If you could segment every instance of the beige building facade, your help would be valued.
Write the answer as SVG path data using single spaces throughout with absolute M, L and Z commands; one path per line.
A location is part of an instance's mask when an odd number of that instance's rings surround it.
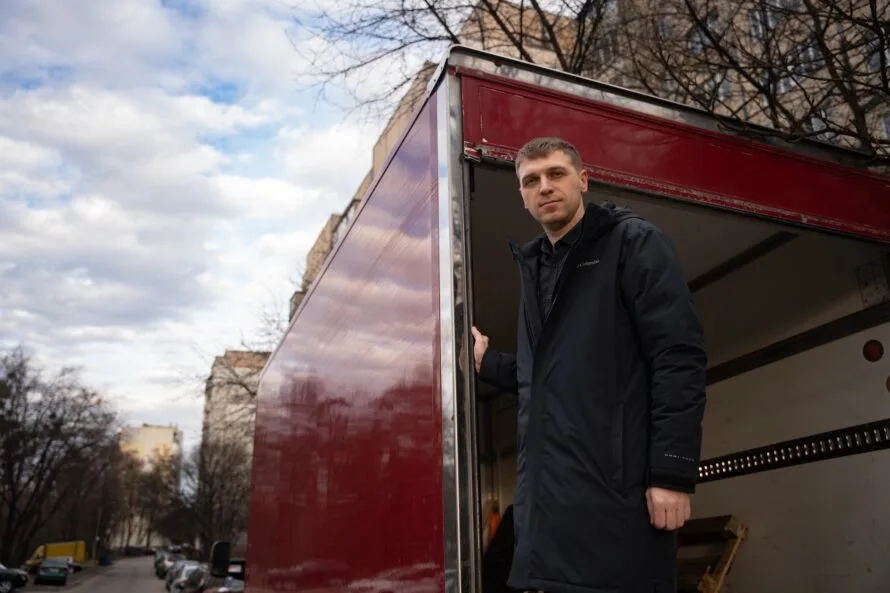
M 177 467 L 181 467 L 183 433 L 177 426 L 143 424 L 138 426 L 124 426 L 118 434 L 118 444 L 122 452 L 132 455 L 142 462 L 143 471 L 148 472 L 159 459 L 172 459 Z M 135 508 L 131 507 L 130 513 L 110 536 L 109 544 L 114 548 L 123 548 L 127 546 L 143 548 L 162 543 L 162 539 L 150 529 L 150 522 Z M 135 503 L 130 499 L 130 505 Z
M 119 435 L 119 445 L 122 451 L 133 455 L 144 463 L 145 468 L 149 470 L 156 459 L 163 457 L 172 457 L 181 461 L 182 449 L 182 433 L 179 427 L 147 424 L 143 424 L 139 426 L 127 426 L 122 428 Z
M 209 375 L 205 383 L 205 396 L 202 429 L 202 442 L 217 438 L 233 439 L 242 443 L 248 452 L 252 451 L 255 416 L 255 400 L 260 374 L 271 354 L 264 352 L 228 350 L 222 355 L 215 358 Z
M 341 218 L 341 214 L 331 214 L 309 251 L 306 258 L 306 263 L 303 275 L 302 286 L 303 291 L 307 290 L 311 285 L 323 266 L 326 259 L 332 248 L 335 230 L 338 226 Z

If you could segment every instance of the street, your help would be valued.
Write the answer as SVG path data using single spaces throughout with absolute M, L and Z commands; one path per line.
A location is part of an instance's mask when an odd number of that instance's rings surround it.
M 30 587 L 25 590 L 49 590 L 62 591 L 71 590 L 82 593 L 164 593 L 163 582 L 155 577 L 153 570 L 151 556 L 142 558 L 125 558 L 117 561 L 114 565 L 103 570 L 97 574 L 87 576 L 82 582 L 74 583 L 66 589 L 62 589 L 55 587 Z

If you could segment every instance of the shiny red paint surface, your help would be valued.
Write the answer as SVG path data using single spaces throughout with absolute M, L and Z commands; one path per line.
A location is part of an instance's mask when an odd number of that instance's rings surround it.
M 421 112 L 317 284 L 312 290 L 263 375 L 258 398 L 247 560 L 249 593 L 279 591 L 372 593 L 387 590 L 420 593 L 441 592 L 444 572 L 441 402 L 439 394 L 436 116 L 434 98 Z
M 536 136 L 553 135 L 565 138 L 579 149 L 593 179 L 738 211 L 879 240 L 890 241 L 890 179 L 765 146 L 761 144 L 635 113 L 624 109 L 488 75 L 476 77 L 472 71 L 461 70 L 465 142 L 491 155 L 512 158 L 525 142 Z

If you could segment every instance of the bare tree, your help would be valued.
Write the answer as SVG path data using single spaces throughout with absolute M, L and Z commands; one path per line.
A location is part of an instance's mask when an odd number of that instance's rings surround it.
M 308 57 L 313 65 L 313 81 L 323 90 L 332 85 L 345 87 L 359 105 L 379 110 L 391 109 L 395 99 L 408 88 L 424 60 L 436 58 L 449 43 L 461 43 L 702 107 L 720 116 L 731 128 L 753 134 L 779 136 L 788 140 L 812 138 L 838 143 L 872 157 L 874 166 L 886 165 L 890 146 L 882 118 L 887 111 L 890 46 L 890 24 L 886 0 L 681 0 L 447 0 L 441 3 L 424 0 L 341 0 L 334 9 L 319 10 L 305 24 L 317 36 L 328 41 Z M 385 80 L 385 84 L 369 84 L 369 80 Z
M 447 45 L 462 43 L 517 57 L 530 62 L 542 63 L 575 73 L 584 72 L 597 52 L 612 51 L 615 39 L 607 35 L 607 26 L 614 8 L 614 0 L 520 0 L 513 2 L 502 0 L 447 0 L 432 2 L 428 0 L 342 0 L 333 9 L 307 10 L 313 15 L 303 25 L 328 43 L 314 46 L 314 51 L 305 56 L 313 66 L 312 79 L 324 91 L 330 86 L 345 89 L 352 104 L 372 108 L 374 114 L 388 113 L 400 97 L 410 90 L 419 70 L 424 69 L 430 74 L 429 60 L 436 62 Z M 424 92 L 421 84 L 413 92 Z
M 184 480 L 193 494 L 190 500 L 197 522 L 202 543 L 206 546 L 216 540 L 238 541 L 238 536 L 246 532 L 250 486 L 251 460 L 250 452 L 236 434 L 235 438 L 220 438 L 206 439 L 193 453 L 184 473 Z
M 97 448 L 91 455 L 79 461 L 73 461 L 60 469 L 56 489 L 68 493 L 57 512 L 49 516 L 33 537 L 33 546 L 45 542 L 82 540 L 88 542 L 87 552 L 92 556 L 107 548 L 109 532 L 123 522 L 124 507 L 118 503 L 117 496 L 123 491 L 117 468 L 122 455 L 115 441 L 110 438 L 104 447 Z M 0 516 L 0 526 L 5 523 Z
M 85 476 L 103 473 L 107 458 L 104 454 L 113 441 L 114 416 L 100 395 L 82 385 L 76 372 L 71 369 L 65 369 L 48 378 L 20 348 L 0 354 L 0 516 L 3 520 L 0 532 L 0 557 L 13 563 L 21 562 L 29 552 L 36 534 L 63 509 L 77 499 Z
M 888 62 L 890 48 L 890 3 L 865 0 L 685 0 L 663 3 L 652 0 L 639 0 L 623 13 L 623 29 L 628 44 L 623 74 L 630 84 L 651 93 L 702 107 L 722 117 L 724 124 L 738 131 L 778 136 L 788 140 L 813 138 L 841 145 L 867 155 L 877 167 L 890 163 L 890 141 L 880 119 L 889 112 Z M 770 130 L 754 129 L 748 124 L 766 126 Z
M 246 350 L 227 350 L 224 354 L 215 358 L 211 371 L 205 382 L 205 407 L 202 431 L 202 440 L 212 437 L 219 437 L 224 433 L 231 438 L 237 433 L 242 442 L 252 439 L 258 389 L 260 376 L 271 353 Z
M 181 480 L 182 464 L 179 455 L 165 454 L 159 452 L 151 459 L 146 468 L 141 468 L 135 480 L 137 491 L 135 503 L 136 514 L 139 518 L 143 531 L 140 535 L 150 547 L 153 533 L 164 535 L 158 527 L 161 520 L 169 513 L 170 509 L 175 508 L 181 499 Z
M 143 462 L 132 453 L 121 449 L 116 440 L 109 452 L 110 462 L 101 482 L 89 485 L 95 490 L 99 507 L 96 512 L 98 524 L 95 530 L 95 536 L 99 538 L 100 546 L 105 549 L 111 547 L 113 536 L 117 534 L 123 536 L 125 546 L 129 546 L 131 541 L 135 537 L 138 526 L 139 487 L 140 477 L 143 471 Z
M 237 540 L 238 536 L 245 533 L 249 499 L 251 456 L 238 434 L 230 438 L 207 438 L 190 452 L 181 467 L 181 485 L 170 478 L 179 474 L 171 459 L 156 463 L 147 474 L 142 486 L 151 507 L 152 527 L 157 533 L 177 541 L 193 541 L 196 537 L 205 546 L 219 539 Z
M 260 376 L 271 353 L 283 336 L 288 326 L 288 309 L 273 293 L 269 302 L 259 309 L 256 326 L 247 334 L 242 334 L 239 346 L 235 349 L 227 349 L 220 355 L 213 356 L 210 373 L 188 374 L 187 383 L 202 385 L 202 390 L 194 392 L 203 398 L 205 407 L 204 414 L 203 431 L 216 431 L 218 426 L 241 430 L 246 438 L 252 436 L 256 397 Z

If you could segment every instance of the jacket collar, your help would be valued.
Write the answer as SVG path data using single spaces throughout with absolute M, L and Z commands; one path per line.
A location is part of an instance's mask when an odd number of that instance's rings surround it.
M 587 244 L 597 240 L 612 230 L 618 222 L 618 218 L 615 205 L 609 202 L 600 205 L 590 202 L 585 205 L 585 213 L 579 225 L 581 234 L 575 240 L 580 244 Z M 515 259 L 528 260 L 539 256 L 543 242 L 548 240 L 545 233 L 541 233 L 533 239 L 520 246 L 511 240 L 511 248 Z M 574 233 L 575 229 L 569 232 Z

